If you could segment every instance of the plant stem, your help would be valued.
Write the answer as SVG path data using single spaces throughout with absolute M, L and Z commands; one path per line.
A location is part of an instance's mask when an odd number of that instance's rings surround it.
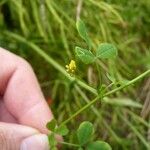
M 146 71 L 140 75 L 128 82 L 126 84 L 119 87 L 109 92 L 108 92 L 101 96 L 101 94 L 100 94 L 95 98 L 80 109 L 76 112 L 63 122 L 62 123 L 63 125 L 66 124 L 75 117 L 88 108 L 95 103 L 100 99 L 102 99 L 102 98 L 112 94 L 116 93 L 116 92 L 121 90 L 128 86 L 133 84 L 147 75 L 150 74 L 150 69 Z
M 117 142 L 118 143 L 123 146 L 124 146 L 122 142 L 121 143 L 121 139 L 111 128 L 111 126 L 110 128 L 106 121 L 102 118 L 102 116 L 95 106 L 91 106 L 90 108 L 96 116 L 97 117 L 98 117 L 101 122 L 102 120 L 102 122 L 106 128 L 110 133 L 112 136 Z M 90 101 L 85 94 L 86 93 L 83 93 L 81 89 L 80 90 L 80 86 L 79 88 L 77 84 L 75 87 L 77 91 L 85 101 L 87 103 L 91 102 Z
M 97 97 L 88 103 L 76 112 L 63 122 L 60 124 L 62 125 L 66 124 L 75 117 L 88 108 L 92 105 L 99 100 L 100 97 L 98 95 Z
M 150 74 L 150 69 L 146 71 L 140 75 L 130 81 L 123 85 L 111 91 L 106 93 L 105 95 L 104 93 L 104 97 L 112 94 L 118 91 L 123 89 L 128 86 L 133 84 L 147 75 Z

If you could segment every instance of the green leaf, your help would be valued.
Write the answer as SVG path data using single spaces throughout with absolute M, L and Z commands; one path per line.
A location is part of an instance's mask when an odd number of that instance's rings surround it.
M 78 31 L 78 32 L 82 39 L 84 39 L 89 47 L 90 50 L 92 45 L 92 44 L 91 40 L 88 35 L 86 27 L 84 23 L 80 18 L 76 23 L 76 27 Z
M 46 124 L 47 129 L 48 129 L 54 132 L 54 131 L 56 127 L 57 122 L 55 121 L 57 120 L 53 119 L 51 121 Z
M 112 149 L 108 143 L 101 141 L 94 141 L 96 142 L 92 142 L 87 145 L 87 150 L 112 150 Z
M 107 43 L 103 43 L 99 45 L 97 50 L 96 51 L 96 57 L 101 59 L 110 58 L 115 58 L 113 57 L 117 56 L 117 49 L 114 45 Z
M 48 139 L 50 147 L 55 147 L 57 145 L 57 141 L 55 137 L 55 135 L 56 134 L 52 133 L 48 135 Z
M 77 131 L 77 135 L 79 143 L 81 146 L 85 144 L 91 139 L 93 132 L 94 132 L 92 123 L 91 123 L 87 121 L 86 121 L 82 123 L 81 123 Z
M 92 52 L 86 49 L 80 48 L 81 47 L 76 47 L 75 50 L 76 55 L 83 63 L 88 64 L 89 64 L 95 61 L 95 57 Z
M 63 136 L 68 134 L 69 131 L 66 125 L 62 125 L 58 127 L 55 131 L 55 133 L 56 133 Z

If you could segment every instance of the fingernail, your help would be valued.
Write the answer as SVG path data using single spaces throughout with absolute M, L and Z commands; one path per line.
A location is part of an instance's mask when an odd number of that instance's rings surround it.
M 47 150 L 51 149 L 49 147 L 48 139 L 46 135 L 42 134 L 37 134 L 35 135 L 34 135 L 23 140 L 21 144 L 20 150 Z

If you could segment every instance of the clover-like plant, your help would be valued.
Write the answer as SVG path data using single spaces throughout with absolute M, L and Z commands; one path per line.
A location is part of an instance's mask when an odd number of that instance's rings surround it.
M 107 143 L 103 141 L 99 140 L 93 140 L 94 131 L 93 124 L 87 121 L 82 122 L 76 132 L 77 139 L 76 143 L 61 142 L 56 140 L 56 135 L 64 136 L 68 134 L 70 132 L 69 131 L 66 125 L 69 122 L 78 115 L 84 111 L 92 105 L 101 99 L 105 97 L 115 93 L 133 84 L 144 77 L 150 73 L 150 69 L 144 72 L 144 73 L 129 81 L 124 82 L 123 84 L 110 91 L 106 92 L 106 85 L 101 85 L 98 91 L 94 92 L 96 91 L 91 90 L 90 86 L 89 86 L 78 80 L 77 80 L 79 84 L 93 92 L 96 96 L 96 97 L 81 108 L 76 112 L 73 114 L 59 125 L 57 127 L 57 123 L 55 119 L 53 119 L 49 122 L 47 123 L 47 127 L 50 131 L 49 135 L 48 136 L 50 147 L 51 150 L 57 150 L 57 144 L 60 143 L 68 146 L 69 147 L 75 148 L 78 150 L 111 150 L 111 146 Z M 88 64 L 94 63 L 99 59 L 112 59 L 117 56 L 117 48 L 113 45 L 109 43 L 100 43 L 95 50 L 92 49 L 93 47 L 92 41 L 89 36 L 87 32 L 86 26 L 82 20 L 78 20 L 76 24 L 77 29 L 82 39 L 86 42 L 87 46 L 87 48 L 75 47 L 75 53 L 78 59 L 80 59 L 83 63 Z M 76 77 L 72 77 L 72 75 L 75 71 L 77 66 L 74 60 L 71 60 L 70 64 L 66 65 L 67 71 L 71 76 L 71 78 L 69 77 L 71 80 L 75 78 Z M 108 74 L 107 75 L 108 79 L 114 84 L 116 82 L 115 78 L 114 78 Z

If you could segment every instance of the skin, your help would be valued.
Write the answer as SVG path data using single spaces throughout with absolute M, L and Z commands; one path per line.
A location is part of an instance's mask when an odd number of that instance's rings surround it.
M 45 126 L 47 122 L 51 120 L 53 116 L 52 113 L 47 104 L 42 93 L 37 80 L 33 71 L 30 65 L 23 59 L 1 48 L 0 49 L 0 149 L 5 150 L 14 150 L 25 149 L 21 147 L 25 144 L 28 138 L 32 146 L 33 143 L 34 147 L 32 150 L 37 149 L 45 150 L 49 148 L 46 147 L 47 143 L 45 136 L 48 132 Z M 44 141 L 35 143 L 31 140 L 30 141 L 31 137 L 37 140 L 41 139 Z M 36 147 L 36 143 L 40 143 L 44 145 L 43 147 Z M 45 139 L 45 144 L 44 142 Z

